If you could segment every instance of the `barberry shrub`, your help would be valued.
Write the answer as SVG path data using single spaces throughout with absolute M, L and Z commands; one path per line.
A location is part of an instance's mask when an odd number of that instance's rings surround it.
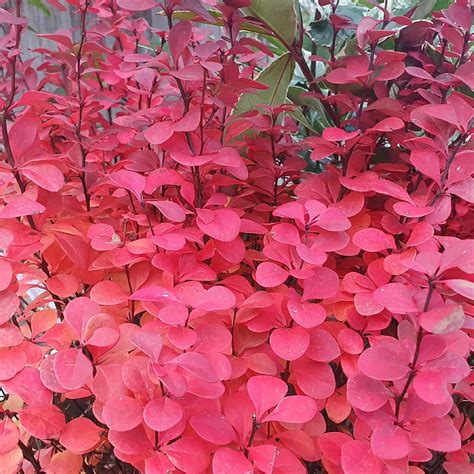
M 20 0 L 11 9 L 0 9 L 1 116 L 0 221 L 0 473 L 131 473 L 300 474 L 307 473 L 390 474 L 434 472 L 467 473 L 472 449 L 472 382 L 469 361 L 474 309 L 473 181 L 474 153 L 469 141 L 472 126 L 474 69 L 470 54 L 471 11 L 467 1 L 421 3 L 404 8 L 395 2 L 339 4 L 338 0 L 307 4 L 286 0 L 79 0 L 33 2 L 60 15 L 66 8 L 75 10 L 77 29 L 37 33 L 47 45 L 27 52 L 20 41 L 28 28 Z M 164 29 L 152 28 L 137 12 L 160 13 Z

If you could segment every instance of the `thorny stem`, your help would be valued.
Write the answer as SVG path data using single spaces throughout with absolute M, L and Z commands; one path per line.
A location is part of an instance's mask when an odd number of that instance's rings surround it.
M 248 441 L 245 449 L 244 450 L 244 455 L 248 458 L 249 453 L 249 449 L 252 445 L 256 434 L 259 428 L 259 424 L 258 424 L 256 415 L 254 412 L 252 415 L 252 430 Z
M 423 336 L 423 330 L 421 326 L 419 327 L 417 337 L 415 351 L 412 363 L 411 364 L 411 371 L 403 388 L 400 394 L 396 399 L 395 404 L 395 417 L 398 421 L 401 405 L 405 396 L 409 389 L 416 375 L 416 366 L 419 356 L 421 344 Z M 430 279 L 428 293 L 424 304 L 423 311 L 424 313 L 428 310 L 435 287 L 434 281 Z

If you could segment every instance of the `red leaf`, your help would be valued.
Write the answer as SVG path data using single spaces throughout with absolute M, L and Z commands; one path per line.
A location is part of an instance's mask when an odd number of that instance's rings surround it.
M 21 173 L 40 187 L 52 192 L 58 192 L 64 184 L 64 177 L 60 170 L 56 166 L 48 164 L 36 164 L 32 165 L 29 165 L 21 169 Z
M 163 397 L 161 398 L 153 399 L 146 405 L 143 413 L 143 417 L 146 424 L 154 430 L 160 432 L 165 431 L 174 427 L 182 420 L 184 415 L 183 410 L 178 402 L 167 397 Z
M 373 127 L 368 129 L 367 132 L 380 132 L 384 133 L 399 130 L 404 128 L 405 124 L 400 118 L 396 117 L 390 117 L 383 120 L 379 122 Z
M 137 427 L 143 420 L 142 416 L 143 408 L 141 404 L 134 398 L 126 396 L 120 396 L 110 400 L 105 404 L 102 415 L 107 426 L 114 431 L 122 432 L 131 430 Z
M 54 405 L 49 405 L 47 406 L 22 408 L 19 415 L 20 422 L 27 432 L 38 439 L 45 440 L 57 438 L 65 427 L 65 419 L 64 415 L 58 407 Z
M 223 445 L 230 444 L 234 439 L 235 435 L 230 423 L 224 415 L 218 411 L 208 410 L 203 410 L 193 415 L 190 419 L 190 424 L 199 436 L 206 441 L 214 444 Z
M 355 137 L 360 133 L 358 130 L 350 132 L 348 132 L 342 129 L 333 127 L 329 127 L 324 129 L 322 135 L 325 140 L 332 142 L 342 141 L 346 141 L 351 139 Z
M 92 451 L 95 447 L 100 442 L 103 429 L 96 425 L 94 422 L 87 418 L 83 417 L 79 417 L 74 419 L 67 423 L 65 427 L 60 434 L 59 441 L 65 448 L 74 453 L 81 455 Z

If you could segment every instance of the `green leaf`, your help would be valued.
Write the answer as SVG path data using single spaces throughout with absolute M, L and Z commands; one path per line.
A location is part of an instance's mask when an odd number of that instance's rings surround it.
M 256 79 L 259 82 L 269 87 L 264 90 L 259 90 L 254 93 L 246 93 L 242 95 L 235 110 L 235 114 L 240 114 L 255 108 L 257 105 L 262 104 L 270 106 L 277 106 L 285 103 L 287 91 L 293 75 L 295 63 L 288 52 L 274 61 L 262 71 Z
M 412 16 L 412 20 L 418 20 L 427 18 L 431 12 L 432 12 L 436 4 L 436 0 L 420 0 L 411 7 L 416 6 L 416 9 Z
M 311 37 L 315 42 L 319 46 L 329 46 L 332 44 L 333 36 L 333 29 L 330 23 L 327 19 L 321 19 L 323 20 L 312 22 L 310 24 L 310 28 L 308 32 Z
M 50 16 L 51 16 L 51 12 L 50 11 L 45 5 L 42 0 L 28 0 L 28 3 L 44 13 L 45 15 Z
M 179 10 L 175 10 L 173 13 L 173 19 L 185 21 L 194 21 L 197 23 L 201 23 L 205 24 L 218 26 L 222 27 L 224 24 L 221 13 L 215 10 L 207 10 L 215 19 L 214 23 L 204 19 L 202 19 L 192 12 Z M 256 22 L 247 21 L 243 20 L 240 26 L 240 30 L 263 35 L 267 36 L 267 38 L 273 38 L 267 30 L 261 26 L 257 25 Z M 164 10 L 156 14 L 160 16 L 165 16 Z
M 292 45 L 293 41 L 295 40 L 297 28 L 297 17 L 296 17 L 294 0 L 253 0 L 251 6 L 245 9 L 248 14 L 259 19 L 269 27 L 280 38 L 288 45 Z
M 309 95 L 305 94 L 307 91 L 301 87 L 295 86 L 291 86 L 288 90 L 288 97 L 290 101 L 297 105 L 306 107 L 316 112 L 319 122 L 326 127 L 331 126 L 326 116 L 324 107 L 320 100 L 316 98 Z
M 292 111 L 291 111 L 287 113 L 295 119 L 295 120 L 306 128 L 318 134 L 320 131 L 315 130 L 304 114 L 301 110 L 300 108 L 296 108 Z M 289 104 L 293 103 L 290 101 L 288 101 Z

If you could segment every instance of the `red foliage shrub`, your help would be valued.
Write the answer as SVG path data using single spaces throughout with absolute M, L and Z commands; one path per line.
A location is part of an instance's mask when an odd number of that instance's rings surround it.
M 303 50 L 306 33 L 289 0 L 202 2 L 197 1 L 67 0 L 80 19 L 79 32 L 62 30 L 40 36 L 55 45 L 34 50 L 30 59 L 22 59 L 21 39 L 27 24 L 17 0 L 17 11 L 0 10 L 0 21 L 6 33 L 0 41 L 2 156 L 0 176 L 0 384 L 2 391 L 0 430 L 0 469 L 2 473 L 142 472 L 147 473 L 376 473 L 468 472 L 472 427 L 469 413 L 473 396 L 468 360 L 473 324 L 473 151 L 471 146 L 473 65 L 469 55 L 471 10 L 463 0 L 419 22 L 412 18 L 417 8 L 398 15 L 376 5 L 377 16 L 351 21 L 334 1 L 324 1 L 331 40 L 318 50 L 317 29 L 323 20 L 316 13 L 309 64 Z M 155 7 L 163 10 L 170 28 L 159 32 L 131 14 Z M 290 100 L 284 101 L 295 62 L 299 68 Z M 220 37 L 211 37 L 203 22 L 218 25 Z M 282 55 L 257 77 L 274 53 Z M 65 8 L 56 0 L 49 0 L 56 10 Z

